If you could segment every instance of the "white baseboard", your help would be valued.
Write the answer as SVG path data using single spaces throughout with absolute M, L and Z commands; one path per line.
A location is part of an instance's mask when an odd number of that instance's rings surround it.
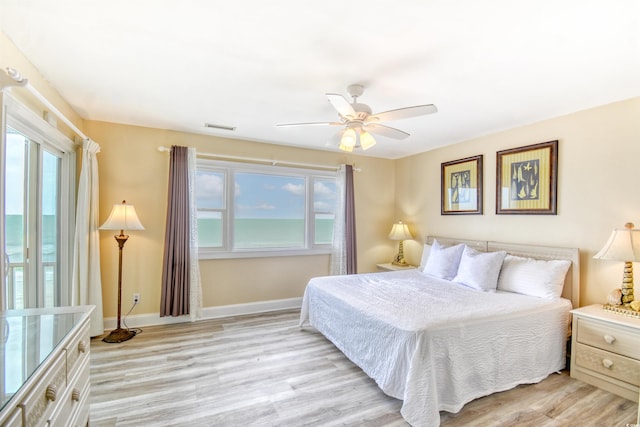
M 196 320 L 204 320 L 266 312 L 300 308 L 302 303 L 302 298 L 288 298 L 290 299 L 273 300 L 250 303 L 221 306 L 205 307 L 202 310 L 202 317 Z M 163 325 L 187 322 L 191 322 L 190 315 L 175 317 L 160 317 L 158 313 L 147 313 L 138 315 L 130 315 L 123 319 L 123 323 L 129 328 Z M 104 319 L 104 324 L 105 332 L 116 328 L 117 319 L 114 317 Z

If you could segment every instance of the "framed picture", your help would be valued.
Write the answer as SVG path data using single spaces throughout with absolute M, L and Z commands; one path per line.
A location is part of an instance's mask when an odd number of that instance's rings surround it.
M 557 211 L 557 176 L 558 140 L 551 141 L 497 152 L 496 201 L 496 214 L 546 214 L 555 215 Z
M 441 164 L 441 215 L 483 214 L 483 187 L 482 183 L 483 171 L 483 155 L 470 157 Z

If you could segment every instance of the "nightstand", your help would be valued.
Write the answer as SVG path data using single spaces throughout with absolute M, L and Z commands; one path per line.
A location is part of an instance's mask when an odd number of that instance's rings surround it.
M 408 270 L 417 268 L 416 266 L 412 265 L 403 266 L 395 265 L 391 263 L 382 263 L 376 265 L 379 271 L 393 271 Z
M 603 310 L 602 305 L 598 304 L 573 310 L 572 337 L 570 376 L 633 401 L 637 401 L 640 388 L 640 320 L 635 318 Z

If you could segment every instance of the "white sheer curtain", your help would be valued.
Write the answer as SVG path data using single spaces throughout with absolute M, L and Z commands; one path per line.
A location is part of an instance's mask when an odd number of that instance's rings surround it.
M 74 243 L 72 287 L 72 305 L 95 305 L 91 318 L 90 335 L 97 336 L 104 332 L 100 263 L 98 195 L 99 197 L 97 155 L 100 151 L 100 146 L 92 140 L 88 139 L 83 142 L 81 174 L 79 180 Z
M 334 221 L 332 249 L 330 260 L 330 275 L 342 275 L 347 274 L 346 267 L 346 246 L 345 223 L 346 178 L 346 165 L 341 165 L 337 173 L 337 200 Z
M 198 251 L 198 228 L 197 217 L 196 194 L 196 152 L 195 148 L 188 148 L 188 170 L 190 221 L 190 317 L 192 322 L 201 317 L 202 307 L 202 291 L 199 268 Z

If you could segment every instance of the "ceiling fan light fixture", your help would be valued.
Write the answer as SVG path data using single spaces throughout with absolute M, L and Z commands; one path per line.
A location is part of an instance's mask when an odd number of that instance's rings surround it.
M 356 146 L 357 142 L 357 135 L 354 129 L 353 128 L 349 128 L 344 131 L 344 132 L 340 140 L 340 145 L 342 146 L 349 147 L 352 149 L 351 150 Z
M 373 135 L 400 140 L 409 137 L 410 133 L 379 123 L 394 120 L 410 118 L 434 113 L 438 111 L 437 107 L 432 104 L 417 105 L 380 112 L 374 114 L 369 106 L 358 102 L 358 98 L 362 95 L 365 87 L 361 84 L 353 84 L 346 89 L 353 99 L 351 103 L 342 95 L 334 93 L 326 93 L 327 99 L 336 111 L 340 119 L 339 121 L 283 124 L 276 126 L 299 126 L 318 125 L 339 126 L 344 128 L 331 137 L 331 145 L 338 143 L 340 150 L 350 152 L 359 147 L 364 151 L 376 145 L 376 140 Z
M 341 143 L 339 145 L 339 149 L 346 152 L 353 152 L 354 147 L 352 147 L 346 146 Z
M 360 143 L 362 150 L 366 150 L 372 147 L 376 144 L 376 141 L 374 137 L 369 133 L 365 131 L 362 131 L 360 135 Z

